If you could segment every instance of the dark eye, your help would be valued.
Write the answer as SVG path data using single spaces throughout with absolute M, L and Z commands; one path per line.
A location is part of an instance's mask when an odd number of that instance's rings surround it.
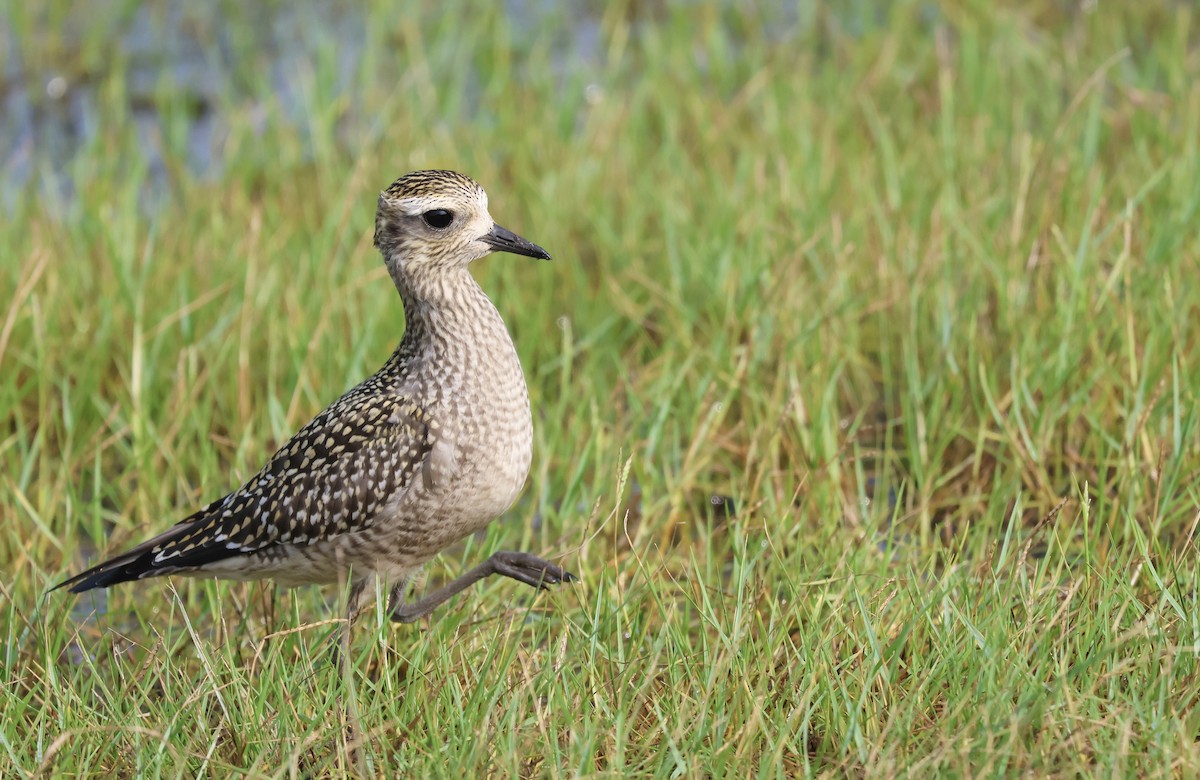
M 443 229 L 449 226 L 453 222 L 454 214 L 450 211 L 443 209 L 434 209 L 424 213 L 422 216 L 426 224 L 435 229 Z

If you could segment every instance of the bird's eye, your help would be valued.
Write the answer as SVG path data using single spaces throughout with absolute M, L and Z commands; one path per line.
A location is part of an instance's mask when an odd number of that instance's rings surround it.
M 449 226 L 453 222 L 454 214 L 450 211 L 443 209 L 434 209 L 424 213 L 422 216 L 425 223 L 432 228 L 437 229 L 443 229 Z

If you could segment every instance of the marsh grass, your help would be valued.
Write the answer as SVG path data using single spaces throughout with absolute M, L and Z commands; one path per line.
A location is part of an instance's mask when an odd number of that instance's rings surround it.
M 24 67 L 10 77 L 41 95 L 48 74 L 64 73 L 93 94 L 97 131 L 70 156 L 39 162 L 0 225 L 0 540 L 3 665 L 0 773 L 6 776 L 580 776 L 1195 775 L 1200 769 L 1196 402 L 1200 256 L 1200 46 L 1190 5 L 1151 1 L 1132 4 L 857 3 L 745 15 L 720 5 L 616 4 L 598 16 L 510 16 L 442 2 L 405 15 L 379 4 L 342 17 L 358 40 L 349 70 L 336 28 L 298 24 L 292 49 L 263 52 L 256 22 L 236 6 L 187 18 L 227 71 L 203 108 L 219 119 L 210 166 L 196 166 L 192 143 L 199 102 L 166 71 L 143 98 L 159 118 L 149 132 L 134 121 L 121 30 L 133 12 L 59 3 L 6 10 Z M 434 165 L 467 171 L 488 187 L 497 219 L 550 249 L 550 266 L 497 255 L 477 269 L 517 339 L 536 411 L 536 463 L 524 496 L 505 519 L 439 558 L 428 575 L 441 580 L 502 546 L 562 557 L 583 582 L 540 595 L 507 581 L 485 583 L 416 626 L 390 627 L 380 610 L 357 625 L 344 674 L 322 660 L 337 614 L 336 593 L 163 579 L 79 599 L 45 589 L 98 554 L 129 545 L 246 478 L 295 428 L 387 357 L 404 319 L 370 238 L 375 194 L 401 171 Z

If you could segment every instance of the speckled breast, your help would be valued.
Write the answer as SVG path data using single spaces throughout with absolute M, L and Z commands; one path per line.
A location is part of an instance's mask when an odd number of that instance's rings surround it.
M 512 506 L 524 485 L 530 469 L 532 454 L 532 422 L 528 394 L 517 356 L 511 345 L 501 370 L 491 373 L 492 378 L 480 392 L 481 402 L 470 416 L 473 430 L 463 440 L 474 442 L 469 456 L 464 464 L 464 489 L 474 494 L 470 503 L 476 507 L 476 516 L 468 521 L 472 527 L 465 532 L 470 533 L 502 514 Z

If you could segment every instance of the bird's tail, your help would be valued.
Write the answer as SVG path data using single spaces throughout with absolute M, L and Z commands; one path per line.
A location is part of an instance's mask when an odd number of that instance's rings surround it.
M 124 582 L 156 576 L 178 571 L 179 567 L 164 567 L 155 563 L 155 548 L 187 534 L 196 524 L 189 518 L 157 536 L 146 541 L 123 553 L 90 568 L 55 585 L 51 591 L 66 587 L 72 593 L 80 593 L 99 588 L 104 588 Z

